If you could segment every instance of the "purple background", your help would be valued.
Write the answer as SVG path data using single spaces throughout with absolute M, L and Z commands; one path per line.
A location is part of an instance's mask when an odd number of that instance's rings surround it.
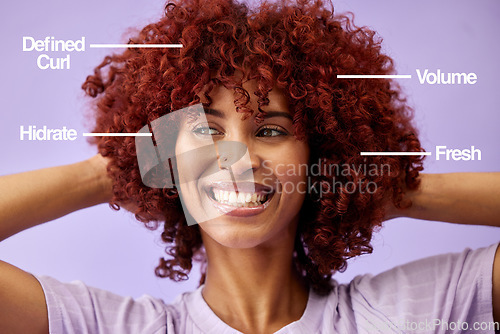
M 498 110 L 498 78 L 500 74 L 498 34 L 500 30 L 500 3 L 496 1 L 390 1 L 336 1 L 337 12 L 352 10 L 356 15 L 356 24 L 372 27 L 383 37 L 385 50 L 395 59 L 399 74 L 413 74 L 413 79 L 400 80 L 415 111 L 421 139 L 426 150 L 433 151 L 437 144 L 462 149 L 473 145 L 482 150 L 482 161 L 457 162 L 436 161 L 434 156 L 426 158 L 426 172 L 499 171 L 500 114 Z M 159 17 L 163 9 L 163 1 L 142 2 L 129 0 L 97 1 L 29 1 L 1 3 L 2 54 L 0 91 L 3 110 L 0 123 L 2 159 L 0 174 L 8 174 L 79 161 L 92 156 L 95 151 L 81 136 L 75 142 L 34 142 L 19 140 L 19 125 L 29 125 L 74 128 L 80 133 L 88 130 L 88 121 L 84 116 L 88 106 L 80 87 L 85 78 L 110 50 L 88 49 L 88 43 L 117 43 L 126 41 L 125 33 L 129 27 L 139 27 Z M 190 282 L 179 284 L 156 278 L 152 272 L 164 250 L 157 233 L 148 231 L 126 213 L 113 211 L 105 204 L 68 215 L 55 221 L 22 232 L 0 243 L 0 258 L 32 273 L 49 275 L 63 281 L 79 279 L 91 285 L 134 297 L 147 293 L 170 301 L 182 291 L 190 290 L 197 286 L 199 271 L 195 268 Z M 500 228 L 467 226 L 403 219 L 386 222 L 386 227 L 374 237 L 375 254 L 354 259 L 344 274 L 335 277 L 340 281 L 347 281 L 358 274 L 379 272 L 414 259 L 435 254 L 485 246 L 500 240 Z M 36 67 L 37 52 L 22 52 L 22 36 L 31 36 L 37 39 L 53 36 L 57 39 L 79 39 L 86 36 L 87 52 L 71 54 L 71 71 L 41 70 Z M 419 85 L 415 68 L 453 72 L 475 72 L 479 78 L 477 84 L 456 86 Z

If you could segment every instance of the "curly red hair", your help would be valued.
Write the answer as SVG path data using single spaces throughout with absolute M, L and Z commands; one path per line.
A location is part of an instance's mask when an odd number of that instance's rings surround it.
M 295 3 L 285 0 L 274 3 L 262 3 L 255 9 L 232 0 L 180 0 L 166 5 L 164 18 L 147 26 L 130 39 L 129 44 L 155 43 L 183 43 L 183 49 L 128 49 L 122 53 L 106 57 L 82 86 L 88 95 L 97 99 L 94 132 L 137 132 L 140 128 L 161 116 L 189 105 L 200 103 L 200 91 L 211 102 L 209 94 L 214 87 L 221 84 L 234 90 L 237 112 L 253 112 L 246 106 L 250 95 L 243 88 L 237 72 L 258 82 L 257 96 L 259 107 L 268 104 L 267 95 L 273 87 L 281 88 L 287 96 L 295 127 L 295 135 L 308 141 L 311 151 L 310 161 L 339 166 L 349 166 L 350 172 L 332 175 L 332 170 L 325 169 L 313 176 L 312 182 L 321 184 L 336 179 L 336 186 L 325 190 L 319 197 L 308 195 L 303 206 L 295 246 L 294 259 L 298 270 L 318 293 L 326 293 L 331 290 L 330 281 L 333 272 L 346 269 L 347 259 L 373 251 L 370 242 L 374 229 L 382 224 L 387 194 L 397 206 L 401 206 L 403 188 L 418 188 L 418 175 L 422 168 L 422 158 L 418 156 L 368 157 L 359 155 L 363 151 L 423 151 L 411 121 L 412 110 L 407 106 L 398 86 L 388 79 L 337 79 L 337 74 L 391 74 L 395 72 L 392 60 L 381 52 L 381 41 L 372 30 L 353 26 L 351 16 L 337 15 L 319 0 L 312 2 L 299 0 Z M 170 190 L 148 188 L 141 181 L 133 138 L 115 137 L 98 137 L 95 141 L 101 154 L 111 159 L 107 170 L 114 181 L 113 206 L 118 209 L 117 203 L 133 202 L 138 206 L 134 216 L 151 229 L 156 229 L 159 222 L 163 222 L 162 240 L 168 244 L 166 251 L 170 259 L 161 259 L 155 274 L 177 280 L 186 279 L 192 267 L 193 257 L 204 250 L 198 225 L 187 226 L 178 195 Z M 355 169 L 368 164 L 389 166 L 390 173 L 355 173 Z M 361 185 L 376 184 L 375 192 L 348 189 L 348 182 Z

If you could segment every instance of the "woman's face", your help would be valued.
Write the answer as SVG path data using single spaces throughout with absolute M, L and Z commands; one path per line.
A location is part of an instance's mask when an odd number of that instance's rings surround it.
M 281 238 L 294 238 L 300 209 L 304 200 L 306 189 L 306 172 L 309 155 L 309 149 L 306 142 L 297 140 L 293 135 L 294 129 L 286 98 L 279 90 L 273 89 L 269 94 L 269 105 L 263 108 L 267 114 L 263 122 L 257 124 L 255 120 L 256 112 L 250 117 L 242 119 L 243 114 L 235 111 L 233 90 L 218 86 L 210 94 L 212 102 L 209 108 L 205 108 L 205 115 L 188 122 L 182 122 L 175 148 L 177 157 L 205 146 L 214 148 L 217 156 L 213 159 L 207 158 L 200 154 L 199 159 L 178 159 L 181 198 L 184 206 L 199 223 L 205 244 L 208 238 L 227 247 L 238 248 L 249 248 L 274 242 Z M 220 169 L 226 150 L 237 155 L 242 152 L 242 147 L 246 155 L 226 169 Z M 250 81 L 242 85 L 251 94 L 251 100 L 248 105 L 253 111 L 257 110 L 257 97 L 252 94 L 256 89 L 255 83 Z

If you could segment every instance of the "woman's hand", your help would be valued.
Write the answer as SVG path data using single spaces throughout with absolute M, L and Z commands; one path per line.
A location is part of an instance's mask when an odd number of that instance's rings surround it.
M 96 202 L 102 203 L 109 202 L 112 197 L 112 181 L 108 175 L 107 170 L 109 159 L 104 157 L 100 154 L 97 154 L 86 161 L 90 167 L 91 176 L 97 181 L 97 185 L 101 188 L 98 192 L 99 196 Z
M 100 179 L 104 181 L 102 185 L 103 186 L 103 190 L 102 194 L 105 195 L 105 202 L 109 202 L 113 199 L 112 186 L 112 181 L 107 172 L 107 167 L 110 159 L 97 154 L 97 155 L 89 159 L 89 161 L 95 169 L 96 175 L 100 175 Z M 117 204 L 122 208 L 134 214 L 138 211 L 138 207 L 137 203 L 130 201 L 124 202 L 118 202 Z
M 393 199 L 393 195 L 394 195 L 392 191 L 387 192 L 384 197 L 384 210 L 385 214 L 384 216 L 384 220 L 389 220 L 395 218 L 406 216 L 409 212 L 409 207 L 410 209 L 412 203 L 411 198 L 416 192 L 416 190 L 412 191 L 408 190 L 406 186 L 405 179 L 405 174 L 400 175 L 398 180 L 399 186 L 402 190 L 403 197 L 399 208 L 395 206 Z M 426 174 L 419 174 L 419 178 L 420 182 L 425 175 Z

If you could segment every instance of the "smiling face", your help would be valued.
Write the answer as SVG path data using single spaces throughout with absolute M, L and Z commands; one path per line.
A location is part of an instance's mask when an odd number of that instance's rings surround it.
M 262 108 L 266 113 L 264 121 L 257 124 L 255 120 L 256 112 L 250 117 L 242 120 L 242 114 L 235 111 L 233 91 L 222 87 L 217 87 L 210 93 L 212 103 L 203 116 L 181 124 L 175 150 L 178 156 L 206 146 L 215 143 L 218 159 L 208 159 L 201 154 L 199 160 L 187 159 L 179 159 L 177 166 L 181 183 L 180 189 L 183 203 L 192 216 L 199 221 L 205 244 L 208 238 L 227 247 L 248 248 L 275 241 L 280 238 L 294 238 L 300 209 L 303 203 L 305 195 L 306 175 L 304 167 L 308 163 L 309 149 L 306 142 L 297 140 L 293 134 L 294 128 L 285 95 L 274 89 L 269 93 L 269 105 Z M 248 108 L 257 111 L 257 97 L 252 95 Z M 249 92 L 256 91 L 254 82 L 247 82 L 242 86 Z M 227 155 L 239 156 L 237 162 L 226 159 Z M 225 160 L 229 163 L 230 168 L 222 168 Z M 206 221 L 198 217 L 210 217 Z

